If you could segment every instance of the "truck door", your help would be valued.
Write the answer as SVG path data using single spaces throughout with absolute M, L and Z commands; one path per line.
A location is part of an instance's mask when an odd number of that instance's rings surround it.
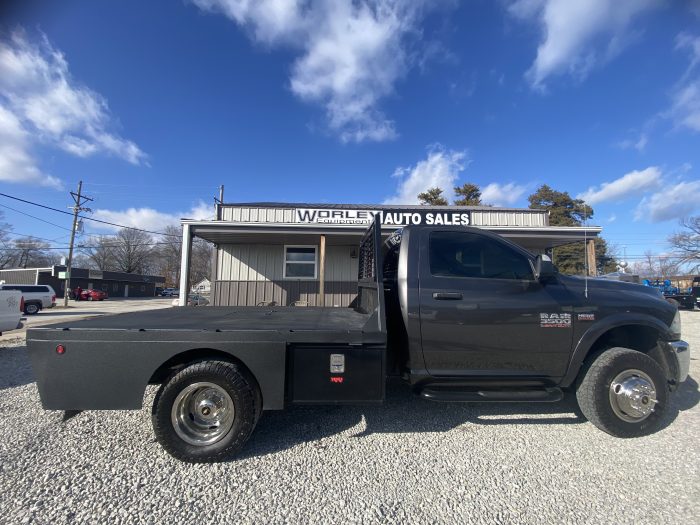
M 572 337 L 571 304 L 567 305 L 567 290 L 555 282 L 544 284 L 535 280 L 530 258 L 518 249 L 498 237 L 483 233 L 465 231 L 425 230 L 421 239 L 419 272 L 420 286 L 420 315 L 423 353 L 427 369 L 433 376 L 471 376 L 488 375 L 511 376 L 561 376 L 565 373 L 570 353 Z

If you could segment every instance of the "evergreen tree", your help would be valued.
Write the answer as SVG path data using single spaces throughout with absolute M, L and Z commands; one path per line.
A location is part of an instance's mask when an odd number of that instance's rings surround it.
M 448 205 L 448 201 L 442 196 L 443 190 L 437 187 L 435 187 L 427 190 L 418 194 L 418 198 L 421 205 L 442 206 Z
M 477 206 L 482 204 L 481 199 L 481 193 L 480 189 L 477 185 L 470 183 L 466 183 L 461 186 L 454 188 L 455 193 L 458 197 L 453 204 L 459 206 Z
M 550 225 L 555 226 L 580 226 L 586 219 L 593 217 L 593 211 L 591 207 L 585 204 L 584 200 L 572 198 L 568 192 L 561 192 L 554 190 L 547 185 L 541 185 L 536 192 L 528 196 L 529 206 L 532 209 L 544 209 L 549 211 L 550 215 Z
M 559 192 L 546 185 L 542 185 L 528 199 L 530 209 L 544 209 L 549 212 L 550 226 L 580 226 L 587 219 L 591 218 L 594 213 L 593 209 L 582 200 L 572 198 L 568 192 Z M 585 250 L 583 241 L 553 248 L 553 261 L 561 273 L 573 275 L 585 275 Z M 596 266 L 594 272 L 600 274 L 615 271 L 617 265 L 615 256 L 605 240 L 601 238 L 595 238 Z

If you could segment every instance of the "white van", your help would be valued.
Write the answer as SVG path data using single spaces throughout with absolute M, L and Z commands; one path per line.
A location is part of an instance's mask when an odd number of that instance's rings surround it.
M 37 313 L 44 308 L 51 308 L 55 306 L 56 302 L 56 294 L 53 288 L 48 285 L 3 284 L 0 284 L 0 290 L 12 290 L 21 292 L 24 299 L 24 313 L 28 315 L 32 315 Z
M 22 299 L 22 294 L 18 291 L 0 290 L 0 335 L 6 331 L 13 330 L 19 327 L 23 308 Z

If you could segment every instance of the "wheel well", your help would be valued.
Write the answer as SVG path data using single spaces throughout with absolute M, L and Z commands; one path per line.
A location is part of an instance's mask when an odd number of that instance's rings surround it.
M 165 362 L 154 372 L 149 380 L 149 384 L 162 384 L 168 377 L 186 366 L 199 361 L 215 359 L 235 363 L 242 367 L 253 377 L 253 375 L 243 362 L 228 353 L 219 350 L 204 348 L 199 348 L 186 351 L 172 357 Z
M 669 361 L 667 360 L 662 347 L 659 343 L 661 335 L 658 330 L 652 327 L 643 325 L 626 325 L 611 329 L 599 337 L 590 349 L 584 360 L 584 365 L 579 372 L 579 374 L 586 369 L 585 363 L 590 363 L 598 357 L 602 353 L 611 348 L 618 347 L 626 348 L 638 351 L 647 355 L 653 359 L 660 365 L 667 375 L 667 377 L 671 377 L 672 372 L 670 369 Z
M 616 347 L 623 347 L 639 351 L 643 353 L 649 353 L 657 346 L 660 334 L 657 330 L 651 327 L 643 325 L 626 325 L 611 329 L 599 337 L 589 351 L 589 355 L 597 354 L 609 348 Z

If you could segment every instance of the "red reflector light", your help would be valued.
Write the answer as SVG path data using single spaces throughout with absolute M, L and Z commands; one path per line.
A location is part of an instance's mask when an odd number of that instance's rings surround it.
M 330 377 L 330 381 L 333 383 L 343 383 L 344 379 L 343 377 Z
M 60 355 L 64 354 L 65 352 L 65 347 L 62 345 L 57 345 L 56 349 L 56 353 Z

